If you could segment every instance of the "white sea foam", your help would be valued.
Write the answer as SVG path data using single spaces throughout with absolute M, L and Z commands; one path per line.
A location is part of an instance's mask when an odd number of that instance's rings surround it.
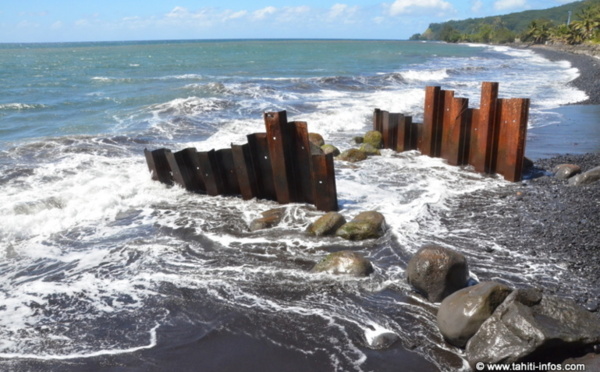
M 4 104 L 0 104 L 0 110 L 18 110 L 18 111 L 22 110 L 35 109 L 47 107 L 46 105 L 40 104 L 36 104 L 16 103 L 6 103 Z
M 422 81 L 426 82 L 433 81 L 437 83 L 442 83 L 445 79 L 449 77 L 447 69 L 440 69 L 436 70 L 410 70 L 402 72 L 402 76 L 406 79 L 410 81 Z

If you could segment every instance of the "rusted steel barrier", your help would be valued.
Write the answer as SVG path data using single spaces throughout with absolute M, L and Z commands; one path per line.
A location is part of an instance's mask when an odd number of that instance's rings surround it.
M 313 204 L 321 211 L 338 211 L 338 205 L 334 168 L 332 155 L 312 155 L 308 135 L 307 124 L 303 122 L 288 122 L 286 111 L 264 113 L 266 132 L 247 135 L 248 143 L 243 145 L 233 145 L 229 148 L 198 153 L 195 148 L 189 148 L 173 153 L 169 149 L 144 150 L 147 163 L 153 179 L 169 185 L 176 183 L 189 191 L 212 195 L 241 195 L 244 200 L 255 198 L 274 200 L 282 204 L 293 202 L 303 202 Z
M 498 82 L 483 82 L 481 90 L 480 109 L 469 109 L 467 99 L 454 97 L 454 91 L 446 91 L 437 86 L 426 86 L 423 124 L 414 124 L 410 117 L 375 109 L 373 119 L 373 129 L 382 132 L 384 147 L 397 151 L 420 150 L 422 154 L 445 159 L 452 165 L 472 165 L 478 172 L 491 174 L 496 173 L 500 174 L 507 180 L 515 182 L 522 179 L 523 164 L 530 99 L 498 99 Z

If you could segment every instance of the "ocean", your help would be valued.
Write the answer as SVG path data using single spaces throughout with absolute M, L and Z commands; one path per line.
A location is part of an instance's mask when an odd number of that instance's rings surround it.
M 586 283 L 569 276 L 563 263 L 530 254 L 528 247 L 514 247 L 502 237 L 484 236 L 466 224 L 459 230 L 450 230 L 444 221 L 460 196 L 479 190 L 504 188 L 509 184 L 500 177 L 480 175 L 468 167 L 454 167 L 412 151 L 400 154 L 384 149 L 381 155 L 353 165 L 335 162 L 339 207 L 347 219 L 365 210 L 377 210 L 385 216 L 388 230 L 381 239 L 358 242 L 309 237 L 303 232 L 320 214 L 312 205 L 287 204 L 283 222 L 274 229 L 248 232 L 249 221 L 279 204 L 269 201 L 199 195 L 151 181 L 142 150 L 159 148 L 211 150 L 246 142 L 246 134 L 264 131 L 263 112 L 286 110 L 289 120 L 307 121 L 309 129 L 343 150 L 353 147 L 352 138 L 369 130 L 374 108 L 422 117 L 425 86 L 437 84 L 478 105 L 481 81 L 499 81 L 501 98 L 531 97 L 529 129 L 546 128 L 568 121 L 557 107 L 586 100 L 586 93 L 566 85 L 580 74 L 567 62 L 551 62 L 530 51 L 494 46 L 394 41 L 310 40 L 213 40 L 34 44 L 0 44 L 0 304 L 0 370 L 15 371 L 442 371 L 469 370 L 462 351 L 443 342 L 435 321 L 437 305 L 426 302 L 407 285 L 404 273 L 408 260 L 423 244 L 437 243 L 465 253 L 474 280 L 496 280 L 515 286 L 537 285 L 570 295 L 586 291 Z M 310 268 L 330 251 L 356 250 L 372 261 L 376 271 L 369 278 L 357 279 L 310 273 Z M 381 350 L 369 345 L 376 336 L 393 332 L 399 341 Z

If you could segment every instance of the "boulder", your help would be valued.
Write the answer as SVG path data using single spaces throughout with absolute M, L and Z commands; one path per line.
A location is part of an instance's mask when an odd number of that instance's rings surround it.
M 379 149 L 382 148 L 383 143 L 382 134 L 381 132 L 372 130 L 374 131 L 371 131 L 367 132 L 363 138 L 363 143 L 372 145 L 375 149 Z
M 397 341 L 399 340 L 399 336 L 395 333 L 391 331 L 387 330 L 377 330 L 373 331 L 369 331 L 365 332 L 365 342 L 368 347 L 375 350 L 379 350 L 388 348 Z
M 409 262 L 406 270 L 407 280 L 416 290 L 424 295 L 430 302 L 439 302 L 452 293 L 462 288 L 466 287 L 469 275 L 468 266 L 465 258 L 462 254 L 450 249 L 435 245 L 426 245 L 418 250 Z
M 316 133 L 310 133 L 308 134 L 309 138 L 309 141 L 319 147 L 323 146 L 325 143 L 324 139 L 323 138 L 320 134 Z
M 355 241 L 376 238 L 383 236 L 385 227 L 385 218 L 381 213 L 374 211 L 369 211 L 365 212 L 361 212 L 349 222 L 340 227 L 336 232 L 336 236 L 349 240 Z
M 581 174 L 575 176 L 569 179 L 569 185 L 577 186 L 590 184 L 596 182 L 600 179 L 600 166 L 599 166 L 585 172 Z
M 338 251 L 340 252 L 335 252 L 328 255 L 313 267 L 312 272 L 316 273 L 321 272 L 338 275 L 345 275 L 355 277 L 365 277 L 371 274 L 374 270 L 371 262 L 358 253 L 351 251 Z
M 483 322 L 492 315 L 494 311 L 506 298 L 512 291 L 508 286 L 495 282 L 483 282 L 476 285 L 459 290 L 451 294 L 443 300 L 438 311 L 437 318 L 438 327 L 445 339 L 451 344 L 460 347 L 464 347 L 469 339 L 475 334 Z
M 357 144 L 362 144 L 364 141 L 364 137 L 360 136 L 357 136 L 353 138 L 354 143 Z
M 250 223 L 249 230 L 254 231 L 270 228 L 278 225 L 281 221 L 285 213 L 285 208 L 275 208 L 277 209 L 272 209 L 261 213 L 262 217 L 255 219 Z
M 330 144 L 326 144 L 322 146 L 321 145 L 321 149 L 325 155 L 330 153 L 333 154 L 334 157 L 340 155 L 340 150 L 336 147 Z
M 484 322 L 476 333 L 468 342 L 466 348 L 466 357 L 470 365 L 475 366 L 478 362 L 489 363 L 514 363 L 526 360 L 556 362 L 560 362 L 573 353 L 577 353 L 590 346 L 600 343 L 600 320 L 591 313 L 582 308 L 571 300 L 545 295 L 535 290 L 517 290 L 512 292 L 488 319 Z
M 324 154 L 324 153 L 320 146 L 318 146 L 312 142 L 309 142 L 311 153 L 311 155 L 320 155 Z
M 334 234 L 339 228 L 347 222 L 343 215 L 337 212 L 328 212 L 314 222 L 308 227 L 307 232 L 312 235 L 319 236 L 330 235 Z
M 368 155 L 381 155 L 380 151 L 369 143 L 364 143 L 360 146 L 359 150 L 364 152 Z
M 352 149 L 347 150 L 340 154 L 337 158 L 337 159 L 350 162 L 356 162 L 361 161 L 367 159 L 367 154 L 363 151 L 361 151 L 357 149 L 352 148 Z
M 570 164 L 561 164 L 556 166 L 553 170 L 555 177 L 559 179 L 568 179 L 580 173 L 581 173 L 581 169 L 578 165 Z

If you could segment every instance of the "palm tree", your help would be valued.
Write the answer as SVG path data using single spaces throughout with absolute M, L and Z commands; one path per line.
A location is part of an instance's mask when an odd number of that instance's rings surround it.
M 584 40 L 589 40 L 593 38 L 600 28 L 600 12 L 598 7 L 587 7 L 582 10 L 577 14 L 578 20 L 572 22 L 573 28 L 579 32 L 582 36 Z
M 533 20 L 530 24 L 524 35 L 526 40 L 530 40 L 534 43 L 539 44 L 543 43 L 548 40 L 548 38 L 550 35 L 550 26 L 548 21 L 540 20 Z

